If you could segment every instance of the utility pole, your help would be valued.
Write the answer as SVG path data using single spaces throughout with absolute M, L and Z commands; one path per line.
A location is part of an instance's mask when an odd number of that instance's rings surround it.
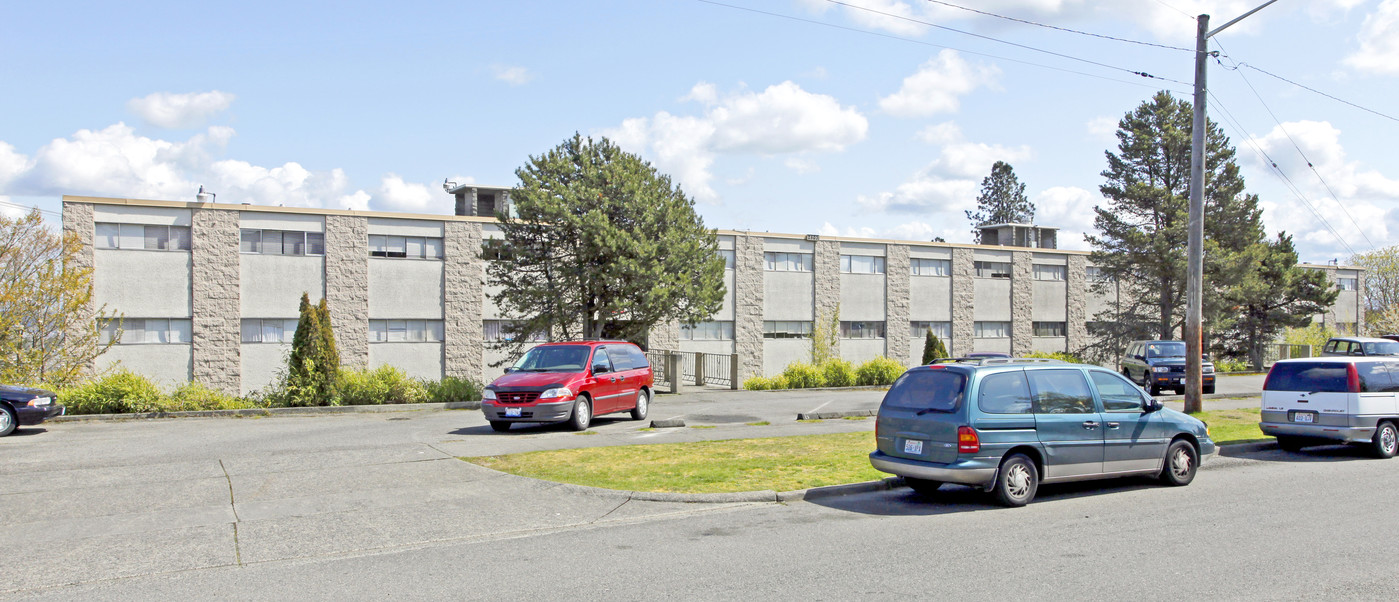
M 1270 0 L 1212 31 L 1208 27 L 1210 15 L 1202 14 L 1197 17 L 1197 35 L 1193 110 L 1191 172 L 1188 220 L 1187 273 L 1187 307 L 1184 331 L 1186 346 L 1186 387 L 1184 404 L 1186 413 L 1202 411 L 1202 356 L 1203 352 L 1202 327 L 1203 230 L 1206 139 L 1207 60 L 1209 56 L 1207 42 L 1209 38 L 1276 1 Z

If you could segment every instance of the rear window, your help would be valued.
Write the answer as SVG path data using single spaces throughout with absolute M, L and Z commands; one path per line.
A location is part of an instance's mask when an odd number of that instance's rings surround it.
M 961 405 L 967 378 L 962 374 L 944 369 L 922 369 L 908 371 L 897 379 L 883 400 L 883 405 L 887 407 L 945 412 L 955 411 Z
M 631 363 L 633 369 L 643 369 L 649 367 L 649 363 L 644 353 L 638 347 L 626 347 Z
M 978 388 L 978 406 L 982 412 L 994 414 L 1031 414 L 1031 398 L 1025 374 L 1022 370 L 989 375 L 982 379 Z
M 1274 365 L 1265 381 L 1264 391 L 1327 392 L 1348 392 L 1347 373 L 1347 364 L 1342 362 L 1279 362 Z

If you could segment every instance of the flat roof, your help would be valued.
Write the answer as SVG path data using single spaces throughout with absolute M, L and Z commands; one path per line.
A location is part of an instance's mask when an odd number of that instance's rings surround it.
M 474 188 L 476 189 L 492 191 L 507 191 L 513 189 L 513 187 L 507 186 L 492 186 L 470 183 L 463 184 L 447 189 L 446 192 L 454 195 L 459 192 Z

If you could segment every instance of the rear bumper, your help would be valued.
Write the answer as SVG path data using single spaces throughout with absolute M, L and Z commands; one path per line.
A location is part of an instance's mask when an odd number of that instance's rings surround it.
M 1313 425 L 1290 423 L 1260 422 L 1260 430 L 1266 435 L 1275 436 L 1289 436 L 1332 440 L 1344 442 L 1368 442 L 1373 438 L 1376 426 L 1351 426 Z
M 501 405 L 489 404 L 483 401 L 481 408 L 486 419 L 493 422 L 540 422 L 549 423 L 566 421 L 571 417 L 575 401 L 570 400 L 561 402 L 537 403 L 530 405 Z M 519 409 L 521 416 L 507 416 L 507 409 Z
M 999 464 L 997 460 L 992 458 L 978 458 L 946 464 L 940 464 L 895 458 L 876 450 L 869 455 L 871 464 L 875 469 L 900 476 L 976 486 L 989 486 L 995 478 L 997 468 Z

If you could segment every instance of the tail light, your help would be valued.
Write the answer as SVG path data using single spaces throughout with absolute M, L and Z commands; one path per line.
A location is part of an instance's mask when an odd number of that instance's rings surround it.
M 1355 363 L 1347 363 L 1347 391 L 1353 393 L 1361 392 L 1360 381 Z
M 1272 390 L 1270 386 L 1271 377 L 1273 372 L 1278 368 L 1276 364 L 1272 367 L 1271 367 L 1267 375 L 1263 386 L 1263 390 L 1266 391 Z
M 962 426 L 958 428 L 958 453 L 976 453 L 980 451 L 979 434 L 975 429 L 969 426 Z

